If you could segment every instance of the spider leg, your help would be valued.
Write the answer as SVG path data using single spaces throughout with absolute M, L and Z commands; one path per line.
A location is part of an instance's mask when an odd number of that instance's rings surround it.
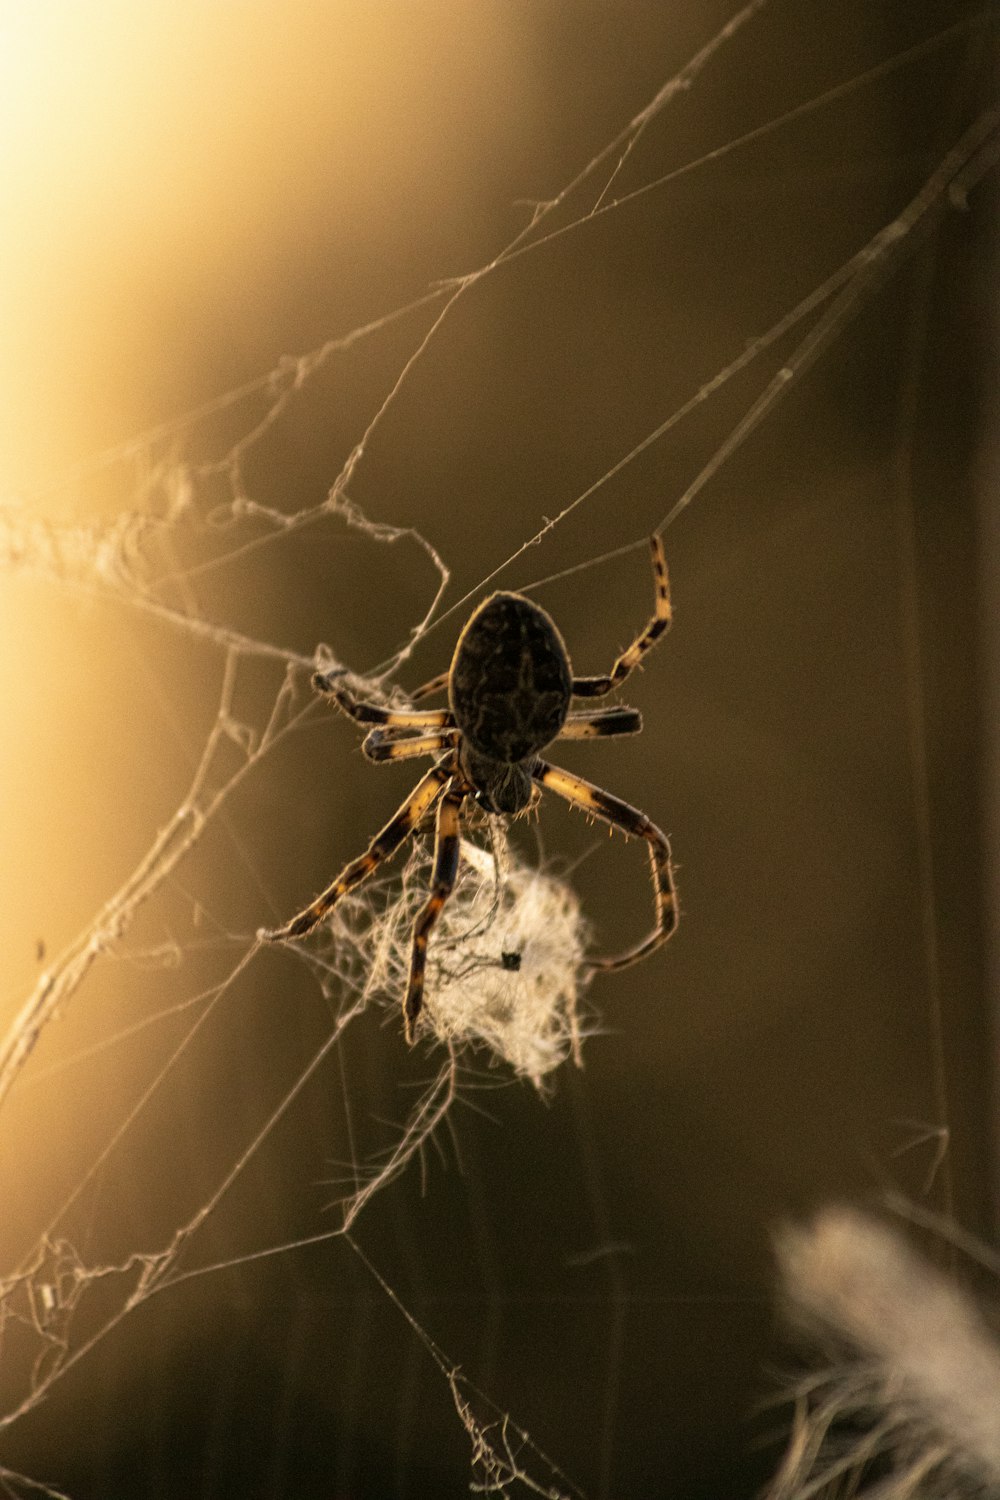
M 455 726 L 452 714 L 446 710 L 411 711 L 390 709 L 360 699 L 338 680 L 342 674 L 339 670 L 327 673 L 317 672 L 313 674 L 312 685 L 317 692 L 333 698 L 339 708 L 347 715 L 360 723 L 385 726 L 428 730 Z
M 459 730 L 444 730 L 426 735 L 418 734 L 408 734 L 389 728 L 376 727 L 369 732 L 362 744 L 362 751 L 371 761 L 378 762 L 438 753 L 446 749 L 454 749 L 459 739 Z
M 282 927 L 275 929 L 261 929 L 257 936 L 271 942 L 306 935 L 314 929 L 341 897 L 368 878 L 381 862 L 393 853 L 440 798 L 451 777 L 452 756 L 448 755 L 436 764 L 420 781 L 391 819 L 373 839 L 366 853 L 348 864 L 332 884 L 311 904 Z
M 430 898 L 414 924 L 408 985 L 403 1004 L 405 1035 L 409 1045 L 413 1045 L 415 1023 L 422 1009 L 427 947 L 430 933 L 453 889 L 459 865 L 460 810 L 467 794 L 463 791 L 448 790 L 438 804 L 432 886 Z
M 450 670 L 439 674 L 408 695 L 411 702 L 416 702 L 447 688 L 449 684 Z
M 590 967 L 605 971 L 625 967 L 650 953 L 672 936 L 678 922 L 678 905 L 669 842 L 665 834 L 636 808 L 563 769 L 538 760 L 532 772 L 534 779 L 569 802 L 628 834 L 643 837 L 648 843 L 656 906 L 657 925 L 645 940 L 619 955 L 589 960 Z
M 638 710 L 623 705 L 612 708 L 585 713 L 569 715 L 557 738 L 562 739 L 576 739 L 634 734 L 642 731 L 642 717 Z
M 628 648 L 617 658 L 608 676 L 573 678 L 572 693 L 580 697 L 601 697 L 609 693 L 629 676 L 645 654 L 670 627 L 672 616 L 669 579 L 663 546 L 660 538 L 654 534 L 650 539 L 656 596 L 654 613 L 649 623 Z

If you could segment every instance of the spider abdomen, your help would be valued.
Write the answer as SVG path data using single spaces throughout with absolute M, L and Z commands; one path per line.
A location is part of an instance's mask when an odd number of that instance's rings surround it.
M 473 749 L 491 760 L 515 764 L 537 753 L 558 735 L 566 719 L 572 696 L 572 675 L 567 650 L 554 623 L 545 611 L 522 595 L 499 592 L 486 600 L 471 616 L 458 641 L 451 667 L 449 689 L 451 706 L 458 727 Z

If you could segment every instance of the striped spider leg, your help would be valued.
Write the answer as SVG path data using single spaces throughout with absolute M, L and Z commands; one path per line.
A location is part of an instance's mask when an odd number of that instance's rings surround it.
M 374 726 L 363 741 L 362 749 L 368 758 L 375 762 L 435 753 L 454 747 L 459 739 L 453 716 L 449 711 L 429 710 L 411 712 L 405 709 L 390 709 L 359 698 L 338 680 L 342 674 L 336 671 L 313 674 L 312 683 L 318 692 L 333 699 L 342 712 L 361 724 Z M 419 692 L 435 691 L 439 683 L 436 679 Z
M 415 1024 L 422 1008 L 427 947 L 431 931 L 454 888 L 460 858 L 460 815 L 467 793 L 455 779 L 439 801 L 436 824 L 433 868 L 430 897 L 414 923 L 408 984 L 403 1003 L 404 1030 L 407 1043 L 412 1046 L 415 1039 Z
M 452 891 L 458 871 L 460 840 L 460 811 L 467 794 L 461 778 L 452 774 L 456 771 L 453 752 L 443 757 L 422 779 L 390 821 L 375 838 L 364 855 L 348 864 L 330 887 L 305 910 L 280 929 L 260 931 L 260 938 L 272 941 L 301 937 L 309 934 L 345 894 L 359 885 L 413 833 L 425 815 L 437 804 L 437 816 L 430 897 L 414 923 L 408 983 L 402 1006 L 406 1041 L 413 1046 L 416 1022 L 422 1009 L 428 940 Z M 427 753 L 413 749 L 409 753 Z
M 669 578 L 662 540 L 655 534 L 650 539 L 655 588 L 655 609 L 650 622 L 615 662 L 610 673 L 605 676 L 574 678 L 572 684 L 572 695 L 579 697 L 604 697 L 622 683 L 638 665 L 645 654 L 670 627 L 672 619 Z
M 408 695 L 411 703 L 417 702 L 447 688 L 450 680 L 450 669 L 439 674 Z
M 458 729 L 446 729 L 427 734 L 409 733 L 391 728 L 376 727 L 370 731 L 362 743 L 362 751 L 369 760 L 378 763 L 391 760 L 412 758 L 417 756 L 438 754 L 443 750 L 456 748 L 460 737 Z
M 303 937 L 311 933 L 344 895 L 358 886 L 413 833 L 426 815 L 438 805 L 431 897 L 414 925 L 409 982 L 402 1006 L 407 1042 L 413 1044 L 415 1023 L 422 1007 L 427 946 L 431 932 L 453 887 L 459 860 L 459 811 L 468 791 L 452 789 L 461 784 L 455 753 L 459 737 L 451 712 L 391 710 L 359 698 L 338 680 L 339 673 L 315 673 L 312 680 L 315 690 L 333 698 L 339 708 L 359 723 L 373 725 L 363 743 L 363 752 L 374 762 L 447 752 L 418 784 L 361 856 L 348 864 L 328 888 L 305 909 L 280 928 L 260 931 L 260 937 L 271 942 Z
M 583 713 L 569 714 L 557 738 L 561 739 L 579 739 L 636 734 L 642 730 L 642 718 L 639 710 L 622 705 L 610 708 Z
M 430 730 L 455 727 L 455 718 L 449 710 L 419 710 L 393 709 L 371 703 L 358 697 L 339 680 L 344 674 L 338 670 L 331 672 L 315 672 L 311 681 L 315 690 L 325 696 L 332 697 L 341 711 L 359 723 L 394 728 Z M 421 695 L 436 688 L 436 680 L 420 691 Z
M 570 772 L 537 759 L 532 774 L 535 780 L 573 805 L 630 835 L 644 838 L 648 844 L 656 907 L 656 927 L 641 943 L 619 955 L 587 960 L 594 970 L 607 971 L 626 967 L 649 954 L 670 938 L 677 927 L 678 906 L 672 866 L 670 845 L 666 835 L 639 810 Z
M 259 937 L 269 941 L 278 941 L 305 936 L 315 928 L 343 896 L 366 880 L 383 860 L 391 856 L 441 798 L 451 781 L 453 770 L 453 757 L 450 753 L 443 757 L 427 772 L 394 815 L 375 837 L 364 854 L 348 864 L 326 890 L 301 912 L 280 928 L 260 930 Z

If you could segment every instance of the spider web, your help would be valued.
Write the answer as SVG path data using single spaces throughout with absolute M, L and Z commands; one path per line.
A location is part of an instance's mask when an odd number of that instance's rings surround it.
M 753 1189 L 758 1220 L 796 1198 L 751 1150 L 738 1153 L 744 1184 L 724 1212 L 664 1136 L 672 1116 L 659 1095 L 641 1127 L 623 1096 L 662 1035 L 686 1145 L 708 1131 L 704 1172 L 733 1152 L 737 1117 L 695 1106 L 723 1077 L 711 1059 L 795 1025 L 802 990 L 834 966 L 863 993 L 888 983 L 876 948 L 862 977 L 823 905 L 859 922 L 862 896 L 829 870 L 787 928 L 781 966 L 758 950 L 743 894 L 760 862 L 706 830 L 727 775 L 711 740 L 742 741 L 746 776 L 775 761 L 777 732 L 741 718 L 749 702 L 713 664 L 751 603 L 765 617 L 751 644 L 783 634 L 792 699 L 805 670 L 842 682 L 822 643 L 848 612 L 835 606 L 808 620 L 804 597 L 821 579 L 895 644 L 849 657 L 860 677 L 836 724 L 873 717 L 832 766 L 815 748 L 835 723 L 816 714 L 770 786 L 822 813 L 804 828 L 830 866 L 847 866 L 860 839 L 910 965 L 900 979 L 901 1004 L 922 996 L 918 1087 L 906 1083 L 912 1059 L 875 1053 L 896 1084 L 857 1129 L 856 1141 L 903 1112 L 944 1131 L 958 1122 L 946 1064 L 923 716 L 912 494 L 887 483 L 893 441 L 913 453 L 916 412 L 879 369 L 884 298 L 906 331 L 930 315 L 928 256 L 996 163 L 1000 118 L 980 78 L 992 16 L 978 8 L 901 17 L 877 35 L 839 7 L 812 19 L 830 52 L 778 77 L 772 61 L 799 23 L 786 6 L 755 0 L 721 20 L 702 15 L 688 54 L 485 259 L 64 475 L 46 495 L 3 505 L 0 535 L 17 635 L 48 645 L 26 674 L 80 715 L 81 682 L 102 708 L 61 731 L 68 795 L 55 814 L 19 798 L 44 883 L 29 881 L 39 974 L 8 1008 L 0 1058 L 7 1211 L 0 1327 L 4 1483 L 11 1494 L 139 1494 L 199 1482 L 203 1493 L 440 1493 L 442 1483 L 486 1493 L 603 1496 L 669 1480 L 695 1494 L 683 1440 L 695 1346 L 708 1337 L 716 1371 L 765 1319 L 759 1280 L 738 1271 L 724 1249 Z M 592 671 L 604 670 L 652 604 L 641 552 L 652 530 L 666 535 L 682 626 L 635 690 L 648 730 L 634 748 L 581 752 L 574 769 L 631 798 L 675 831 L 691 925 L 714 924 L 734 958 L 722 966 L 682 928 L 670 964 L 600 990 L 582 987 L 578 963 L 590 930 L 639 932 L 651 903 L 639 850 L 595 851 L 547 801 L 540 824 L 496 844 L 472 828 L 460 886 L 436 946 L 435 993 L 458 992 L 462 1008 L 408 1056 L 399 1036 L 398 1000 L 409 926 L 427 885 L 422 841 L 341 910 L 330 934 L 289 954 L 260 946 L 254 932 L 295 912 L 372 834 L 416 779 L 412 767 L 373 769 L 307 685 L 314 664 L 345 666 L 386 701 L 442 668 L 471 602 L 493 583 L 538 591 Z M 913 782 L 882 842 L 862 842 L 870 789 L 899 771 Z M 821 790 L 856 761 L 866 786 L 837 829 Z M 909 140 L 898 122 L 930 80 L 943 101 L 930 124 Z M 732 1427 L 747 1386 L 739 1358 L 730 1383 L 705 1384 Z M 887 429 L 844 392 L 889 386 Z M 834 1080 L 880 1045 L 875 1031 L 829 1061 Z M 802 555 L 856 530 L 834 571 Z M 831 350 L 840 383 L 812 392 L 803 378 Z M 930 1187 L 950 1213 L 957 1192 L 946 1152 Z M 774 914 L 803 877 L 793 861 L 762 910 Z M 239 1438 L 249 1412 L 266 1413 L 270 1447 Z M 884 721 L 873 712 L 887 672 L 904 687 Z M 852 130 L 876 152 L 844 164 L 839 135 Z M 732 1018 L 740 996 L 764 1005 L 758 1030 Z M 213 1371 L 210 1421 L 186 1397 Z M 93 1429 L 119 1420 L 121 1390 L 137 1391 L 117 1437 Z M 672 525 L 711 486 L 699 527 Z M 887 904 L 909 842 L 907 898 Z M 852 431 L 852 460 L 834 473 L 829 454 Z M 678 1234 L 688 1248 L 665 1269 L 656 1258 Z M 819 477 L 820 502 L 803 508 L 793 493 Z M 800 233 L 798 193 L 814 208 L 815 232 Z M 662 1200 L 651 1185 L 670 1174 L 681 1196 Z M 626 1122 L 617 1145 L 603 1124 L 610 1108 Z M 524 962 L 514 975 L 499 962 L 512 941 Z M 27 966 L 19 896 L 13 940 Z M 853 1095 L 830 1082 L 831 1115 Z M 761 596 L 785 586 L 787 616 Z M 821 1177 L 843 1186 L 841 1159 Z

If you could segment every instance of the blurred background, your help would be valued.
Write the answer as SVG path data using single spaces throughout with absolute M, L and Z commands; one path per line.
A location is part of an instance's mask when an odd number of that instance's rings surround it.
M 306 665 L 293 680 L 304 720 L 212 806 L 266 726 L 291 658 L 307 664 L 319 642 L 360 673 L 407 643 L 440 582 L 422 536 L 451 571 L 447 608 L 483 581 L 897 216 L 996 93 L 996 21 L 979 4 L 851 0 L 762 4 L 642 132 L 607 197 L 666 181 L 504 265 L 465 292 L 410 367 L 443 302 L 408 307 L 440 282 L 489 263 L 737 12 L 717 3 L 420 0 L 41 4 L 0 11 L 2 620 L 3 1027 L 94 923 L 183 805 L 218 718 L 225 666 L 221 629 L 245 638 L 206 783 L 204 832 L 75 987 L 0 1109 L 0 1276 L 21 1269 L 0 1324 L 0 1402 L 10 1414 L 65 1361 L 46 1398 L 1 1431 L 0 1464 L 73 1496 L 458 1496 L 481 1477 L 443 1372 L 401 1309 L 477 1387 L 533 1441 L 517 1450 L 533 1481 L 570 1495 L 751 1496 L 777 1464 L 785 1427 L 774 1400 L 798 1364 L 775 1301 L 773 1231 L 831 1201 L 878 1202 L 890 1191 L 991 1240 L 995 1225 L 995 980 L 996 632 L 995 178 L 948 203 L 826 351 L 666 530 L 676 625 L 623 695 L 646 719 L 641 739 L 560 748 L 560 761 L 637 805 L 672 835 L 684 916 L 676 940 L 643 965 L 593 985 L 583 1071 L 563 1067 L 546 1098 L 476 1058 L 433 1144 L 368 1202 L 351 1233 L 392 1294 L 342 1238 L 250 1260 L 248 1256 L 337 1228 L 335 1201 L 383 1162 L 441 1061 L 429 1046 L 407 1053 L 393 1006 L 353 1020 L 185 1248 L 183 1269 L 233 1262 L 121 1313 L 139 1266 L 206 1205 L 331 1033 L 337 1000 L 289 953 L 248 954 L 256 928 L 291 916 L 363 846 L 416 781 L 415 767 L 366 764 L 354 726 L 309 700 Z M 581 672 L 602 672 L 647 619 L 653 595 L 643 540 L 716 456 L 810 325 L 767 348 L 503 572 L 510 589 L 590 564 L 539 589 Z M 524 854 L 567 870 L 603 949 L 642 935 L 652 909 L 645 855 L 547 799 Z M 287 530 L 277 522 L 321 503 L 404 369 L 346 489 L 368 518 L 406 533 L 381 542 L 329 511 Z M 471 600 L 418 642 L 398 681 L 411 688 L 445 667 Z M 546 223 L 567 226 L 595 205 L 621 148 Z M 98 551 L 125 536 L 110 573 Z

